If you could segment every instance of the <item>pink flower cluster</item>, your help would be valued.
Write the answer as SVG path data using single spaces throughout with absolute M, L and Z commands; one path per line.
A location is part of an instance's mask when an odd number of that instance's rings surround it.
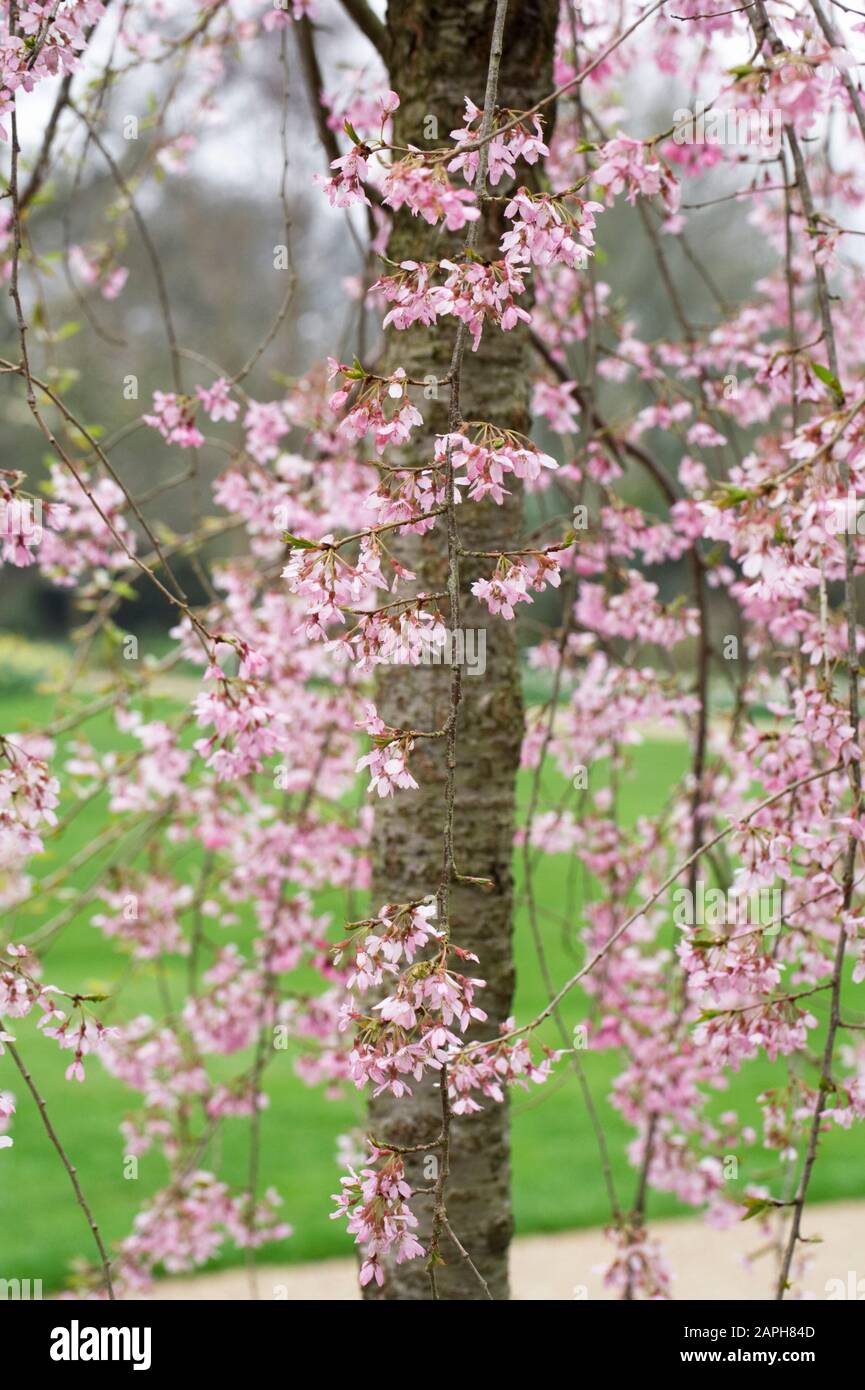
M 450 1060 L 448 1070 L 449 1093 L 453 1114 L 471 1114 L 483 1109 L 472 1092 L 478 1092 L 498 1103 L 503 1103 L 506 1086 L 517 1085 L 528 1090 L 529 1083 L 544 1084 L 561 1053 L 551 1051 L 539 1064 L 533 1060 L 530 1045 L 526 1038 L 518 1038 L 515 1042 L 496 1041 L 462 1050 L 458 1055 Z M 509 1018 L 501 1026 L 502 1034 L 508 1035 L 516 1027 L 514 1018 Z
M 435 461 L 443 467 L 449 452 L 454 469 L 459 473 L 456 483 L 466 482 L 470 499 L 477 502 L 489 494 L 497 504 L 503 503 L 507 490 L 503 484 L 507 474 L 533 483 L 542 476 L 542 469 L 555 470 L 558 465 L 550 455 L 541 452 L 530 440 L 522 439 L 507 432 L 485 429 L 479 432 L 477 441 L 473 442 L 464 433 L 456 432 L 437 437 L 435 445 Z
M 356 770 L 370 769 L 369 791 L 376 791 L 381 798 L 391 796 L 396 789 L 417 789 L 418 785 L 408 768 L 408 758 L 414 746 L 414 738 L 385 724 L 372 703 L 367 703 L 364 716 L 355 726 L 364 729 L 375 740 L 375 747 L 357 761 Z
M 404 206 L 408 207 L 414 216 L 420 215 L 430 226 L 441 222 L 447 232 L 457 232 L 480 216 L 474 193 L 469 189 L 453 187 L 441 167 L 431 168 L 423 165 L 417 156 L 410 156 L 389 167 L 383 182 L 382 193 L 384 203 L 395 212 Z
M 377 1167 L 363 1167 L 359 1174 L 350 1166 L 348 1175 L 341 1178 L 342 1192 L 332 1195 L 338 1209 L 331 1214 L 333 1220 L 347 1216 L 349 1232 L 362 1248 L 364 1256 L 360 1272 L 360 1282 L 363 1287 L 374 1279 L 380 1287 L 384 1282 L 384 1273 L 380 1261 L 383 1256 L 393 1254 L 397 1264 L 424 1255 L 425 1251 L 413 1233 L 419 1223 L 407 1204 L 413 1192 L 405 1177 L 403 1160 L 399 1155 L 372 1148 L 371 1157 Z
M 110 301 L 117 298 L 125 286 L 129 273 L 126 267 L 111 265 L 111 253 L 88 251 L 77 245 L 72 245 L 69 252 L 70 267 L 75 275 L 87 286 L 97 286 L 103 298 Z
M 0 877 L 0 904 L 8 908 L 26 898 L 31 883 L 23 868 L 32 856 L 43 852 L 42 829 L 57 825 L 56 807 L 59 803 L 60 784 L 49 770 L 47 760 L 53 748 L 49 741 L 28 736 L 8 735 L 0 739 Z
M 74 1050 L 74 1059 L 65 1072 L 66 1079 L 83 1082 L 85 1078 L 83 1057 L 100 1049 L 113 1033 L 97 1019 L 85 1011 L 85 996 L 69 995 L 75 1013 L 68 1015 L 58 1006 L 57 999 L 65 993 L 54 985 L 42 985 L 37 978 L 40 968 L 39 962 L 26 946 L 9 944 L 5 949 L 5 960 L 0 956 L 0 1014 L 12 1019 L 24 1018 L 37 1006 L 43 1012 L 38 1025 L 45 1035 L 58 1043 L 61 1050 Z M 15 1042 L 14 1035 L 0 1029 L 0 1057 L 4 1054 L 3 1042 Z
M 543 268 L 559 263 L 573 269 L 585 268 L 589 251 L 594 245 L 595 213 L 603 210 L 603 205 L 593 201 L 585 201 L 573 195 L 558 197 L 544 194 L 534 195 L 521 187 L 505 207 L 505 216 L 513 222 L 513 228 L 502 237 L 501 248 L 512 263 Z
M 531 602 L 529 590 L 541 591 L 548 586 L 559 587 L 561 580 L 560 570 L 556 561 L 541 553 L 535 553 L 525 558 L 513 559 L 503 556 L 498 563 L 496 571 L 491 579 L 477 579 L 472 585 L 472 594 L 495 615 L 499 614 L 506 620 L 512 620 L 515 615 L 515 608 L 518 603 Z
M 235 781 L 262 769 L 263 760 L 271 756 L 282 744 L 284 735 L 274 717 L 273 710 L 263 702 L 260 693 L 253 684 L 223 681 L 216 690 L 198 693 L 193 703 L 199 727 L 213 727 L 215 733 L 195 741 L 194 747 L 219 780 Z
M 478 349 L 485 324 L 493 324 L 505 331 L 513 329 L 519 321 L 530 322 L 530 314 L 513 300 L 525 290 L 523 274 L 516 263 L 506 258 L 486 265 L 477 261 L 455 262 L 443 258 L 435 269 L 446 274 L 442 285 L 430 285 L 430 267 L 411 261 L 402 261 L 398 274 L 381 277 L 370 289 L 381 293 L 394 307 L 386 314 L 383 324 L 385 328 L 392 324 L 398 329 L 407 329 L 417 322 L 429 326 L 440 316 L 452 315 L 464 322 L 471 334 L 473 351 Z
M 232 1193 L 228 1185 L 207 1171 L 195 1170 L 151 1198 L 136 1219 L 133 1233 L 121 1242 L 117 1271 L 118 1282 L 125 1297 L 140 1296 L 150 1289 L 155 1273 L 183 1273 L 205 1264 L 220 1251 L 227 1236 L 241 1249 L 256 1248 L 269 1241 L 283 1239 L 291 1235 L 291 1227 L 277 1217 L 281 1199 L 274 1189 L 269 1189 L 251 1211 L 246 1192 Z
M 157 391 L 154 393 L 152 413 L 143 416 L 144 423 L 159 431 L 165 441 L 170 444 L 176 444 L 182 449 L 200 448 L 204 443 L 204 437 L 195 425 L 196 404 L 193 398 L 172 392 L 168 393 Z
M 599 152 L 600 162 L 594 173 L 594 180 L 607 190 L 609 204 L 625 189 L 628 202 L 635 203 L 637 196 L 650 197 L 658 195 L 669 213 L 677 212 L 680 199 L 680 185 L 663 161 L 646 142 L 619 136 L 605 143 Z
M 154 959 L 163 954 L 186 954 L 189 949 L 177 917 L 194 900 L 192 885 L 186 884 L 178 888 L 174 881 L 154 875 L 145 877 L 127 876 L 124 882 L 113 891 L 104 895 L 110 913 L 96 913 L 91 922 L 109 937 L 117 937 L 131 946 L 134 957 L 141 960 Z
M 376 451 L 381 455 L 387 446 L 398 446 L 407 442 L 413 428 L 423 423 L 421 414 L 409 398 L 405 371 L 401 367 L 385 379 L 368 377 L 359 366 L 349 367 L 331 358 L 328 363 L 330 379 L 339 374 L 345 378 L 345 384 L 332 395 L 329 403 L 332 410 L 339 411 L 350 401 L 350 407 L 341 421 L 340 428 L 349 438 L 362 439 L 372 430 Z
M 543 126 L 540 116 L 534 115 L 528 124 L 520 120 L 508 129 L 501 129 L 488 143 L 488 180 L 494 187 L 504 178 L 513 178 L 517 159 L 521 159 L 531 166 L 550 153 L 543 139 Z M 465 101 L 464 126 L 450 132 L 457 146 L 457 154 L 448 164 L 449 171 L 460 171 L 468 184 L 474 183 L 478 167 L 479 149 L 461 151 L 461 147 L 476 144 L 484 111 L 466 96 Z M 500 112 L 502 126 L 510 124 L 511 112 Z
M 84 49 L 88 30 L 106 11 L 100 0 L 71 0 L 61 8 L 44 0 L 29 0 L 16 10 L 16 33 L 9 33 L 9 14 L 3 15 L 3 30 L 0 34 L 0 117 L 11 108 L 14 95 L 19 89 L 29 93 L 43 79 L 73 73 L 79 65 L 79 53 Z M 9 140 L 9 131 L 0 120 L 0 139 Z
M 350 1075 L 359 1089 L 371 1081 L 377 1094 L 387 1090 L 398 1097 L 411 1093 L 409 1078 L 420 1080 L 425 1070 L 440 1072 L 452 1053 L 460 1050 L 461 1040 L 454 1027 L 464 1033 L 474 1021 L 483 1022 L 487 1015 L 474 1002 L 475 990 L 484 987 L 484 981 L 467 977 L 448 968 L 447 957 L 451 953 L 466 961 L 477 958 L 450 944 L 430 924 L 434 917 L 434 907 L 419 903 L 384 907 L 378 919 L 362 924 L 353 945 L 354 957 L 348 976 L 352 994 L 362 994 L 386 981 L 392 990 L 366 1013 L 349 997 L 341 1011 L 340 1031 L 355 1027 L 355 1037 L 349 1060 Z M 429 942 L 436 942 L 436 954 L 432 960 L 414 961 L 415 950 Z M 402 956 L 408 962 L 402 972 L 397 968 Z

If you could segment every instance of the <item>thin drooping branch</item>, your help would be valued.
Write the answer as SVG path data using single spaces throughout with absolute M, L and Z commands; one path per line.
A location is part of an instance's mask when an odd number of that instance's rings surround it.
M 44 131 L 39 151 L 34 162 L 27 183 L 21 191 L 19 199 L 19 210 L 23 214 L 42 189 L 48 172 L 55 140 L 59 127 L 61 117 L 70 104 L 71 89 L 75 74 L 69 71 L 63 78 Z M 85 51 L 89 45 L 99 23 L 98 19 L 85 33 L 84 47 Z M 108 8 L 113 0 L 103 0 L 103 10 Z M 30 67 L 36 60 L 31 52 Z
M 282 157 L 279 184 L 279 201 L 283 217 L 286 250 L 289 262 L 287 273 L 288 281 L 284 295 L 272 322 L 266 332 L 238 371 L 229 377 L 230 384 L 236 389 L 245 381 L 275 339 L 287 316 L 296 291 L 297 279 L 292 250 L 292 225 L 288 191 L 289 159 L 289 136 L 288 132 L 290 89 L 289 70 L 285 32 L 282 33 L 280 45 L 280 60 L 283 76 L 283 88 L 280 121 L 280 148 Z
M 177 392 L 183 392 L 181 357 L 170 298 L 160 257 L 146 222 L 130 187 L 112 154 L 105 144 L 90 117 L 70 97 L 68 107 L 86 127 L 90 137 L 106 164 L 117 186 L 127 203 L 137 228 L 152 270 L 169 350 L 174 385 Z
M 561 1002 L 606 956 L 610 950 L 631 926 L 641 918 L 691 865 L 697 857 L 707 853 L 729 835 L 743 828 L 761 812 L 800 787 L 822 779 L 844 769 L 842 763 L 836 763 L 830 767 L 807 775 L 792 782 L 763 800 L 741 819 L 731 821 L 674 869 L 653 893 L 648 896 L 635 911 L 628 916 L 593 955 L 589 961 L 566 982 L 538 1015 L 528 1023 L 507 1033 L 500 1041 L 507 1041 L 533 1031 L 552 1015 Z M 470 1043 L 466 1051 L 477 1050 L 484 1043 Z
M 542 775 L 553 734 L 564 669 L 564 659 L 573 619 L 573 598 L 572 585 L 566 583 L 562 594 L 563 618 L 558 645 L 557 660 L 542 741 L 533 775 L 523 838 L 523 871 L 530 926 L 543 982 L 548 995 L 552 997 L 555 990 L 539 923 L 531 851 L 532 832 L 539 803 Z M 594 1101 L 583 1064 L 558 1008 L 553 1015 L 564 1049 L 569 1052 L 595 1138 L 613 1220 L 617 1224 L 621 1223 L 622 1215 L 605 1134 Z
M 5 1045 L 36 1104 L 49 1139 L 57 1153 L 68 1175 L 78 1203 L 91 1230 L 99 1255 L 105 1291 L 110 1300 L 115 1300 L 110 1261 L 100 1231 L 81 1186 L 76 1169 L 63 1147 L 48 1113 L 46 1103 L 15 1045 L 7 1041 Z
M 463 1245 L 454 1232 L 445 1213 L 442 1217 L 442 1227 L 456 1248 L 460 1256 L 464 1261 L 480 1285 L 486 1299 L 490 1301 L 494 1300 L 488 1284 Z
M 322 101 L 323 79 L 315 46 L 313 26 L 307 15 L 303 17 L 294 27 L 298 51 L 309 98 L 311 111 L 320 143 L 330 164 L 334 162 L 340 157 L 340 150 L 336 135 L 327 120 L 327 111 Z
M 590 402 L 582 387 L 577 382 L 574 386 L 574 396 L 581 408 L 587 415 L 595 434 L 606 445 L 618 462 L 624 453 L 642 466 L 655 482 L 668 504 L 672 505 L 678 497 L 675 487 L 656 460 L 640 445 L 616 433 L 604 418 L 596 406 Z M 534 349 L 561 383 L 571 382 L 566 367 L 556 359 L 536 333 L 530 332 L 530 338 Z
M 846 67 L 840 66 L 838 72 L 842 83 L 847 93 L 862 136 L 865 141 L 865 112 L 860 95 Z M 823 8 L 820 0 L 810 0 L 811 7 L 823 33 L 832 48 L 842 48 L 842 40 L 837 30 Z
M 304 16 L 294 27 L 301 67 L 318 138 L 330 168 L 340 157 L 340 149 L 335 133 L 327 121 L 327 110 L 322 100 L 323 78 L 316 49 L 313 25 L 308 16 Z M 365 184 L 365 194 L 370 203 L 381 206 L 382 200 L 380 191 L 371 184 Z M 367 206 L 366 211 L 368 233 L 371 240 L 375 238 L 376 226 L 371 207 Z M 346 223 L 354 240 L 357 238 L 350 215 Z

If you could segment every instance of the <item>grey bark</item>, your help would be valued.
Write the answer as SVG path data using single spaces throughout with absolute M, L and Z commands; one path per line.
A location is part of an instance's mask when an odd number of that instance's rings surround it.
M 458 729 L 454 853 L 458 873 L 492 880 L 492 890 L 456 883 L 451 894 L 452 939 L 478 956 L 481 965 L 468 969 L 488 982 L 479 1000 L 490 1019 L 469 1036 L 494 1036 L 511 1011 L 514 985 L 511 869 L 516 777 L 523 725 L 514 625 L 490 617 L 470 594 L 471 581 L 491 572 L 490 561 L 462 560 L 462 627 L 486 631 L 486 671 L 475 677 L 464 671 Z M 494 13 L 494 0 L 390 0 L 387 19 L 391 86 L 402 96 L 394 133 L 397 144 L 439 148 L 462 120 L 464 94 L 482 106 Z M 498 1300 L 509 1297 L 507 1260 L 512 1229 L 508 1107 L 485 1100 L 482 1113 L 452 1121 L 447 1219 Z M 410 762 L 421 790 L 403 792 L 375 809 L 373 906 L 435 894 L 441 876 L 445 773 L 443 740 L 418 742 Z M 487 327 L 478 353 L 467 352 L 461 396 L 464 416 L 527 432 L 530 345 L 522 327 L 508 333 Z M 556 0 L 511 0 L 498 98 L 501 106 L 523 111 L 551 91 Z M 376 684 L 379 713 L 394 728 L 441 729 L 449 711 L 450 671 L 444 667 L 382 667 Z M 384 1095 L 370 1103 L 370 1128 L 379 1140 L 407 1146 L 434 1140 L 440 1129 L 440 1097 L 432 1082 L 416 1085 L 411 1100 Z M 463 546 L 474 551 L 518 548 L 523 506 L 517 485 L 502 508 L 488 501 L 460 505 L 457 516 Z M 411 377 L 445 376 L 453 343 L 453 327 L 388 334 L 388 366 L 403 365 Z M 463 237 L 449 237 L 407 214 L 397 216 L 387 254 L 392 261 L 436 259 L 458 252 Z M 435 592 L 446 589 L 447 559 L 443 525 L 430 535 L 395 540 L 391 547 L 417 576 L 417 588 Z M 385 1288 L 368 1287 L 366 1297 L 421 1301 L 431 1296 L 424 1260 L 387 1267 Z M 483 1299 L 477 1278 L 444 1234 L 438 1284 L 441 1299 Z M 432 458 L 433 436 L 447 429 L 447 388 L 441 388 L 439 401 L 417 401 L 425 419 L 404 461 L 416 465 Z M 478 251 L 493 258 L 503 226 L 501 202 L 486 204 Z M 414 1199 L 422 1244 L 430 1241 L 431 1199 Z M 422 1155 L 406 1161 L 412 1186 L 431 1186 Z M 438 135 L 426 141 L 424 122 L 434 115 Z M 523 165 L 521 180 L 529 184 L 532 172 Z

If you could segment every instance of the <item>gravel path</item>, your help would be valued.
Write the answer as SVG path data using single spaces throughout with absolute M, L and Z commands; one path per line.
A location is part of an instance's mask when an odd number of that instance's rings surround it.
M 771 1253 L 748 1261 L 763 1242 L 754 1222 L 719 1233 L 698 1220 L 687 1219 L 654 1223 L 652 1229 L 661 1239 L 676 1277 L 673 1287 L 674 1296 L 702 1300 L 769 1299 L 774 1263 Z M 521 1237 L 515 1241 L 512 1254 L 513 1297 L 519 1300 L 571 1300 L 576 1297 L 609 1298 L 611 1294 L 602 1288 L 600 1269 L 608 1261 L 610 1248 L 601 1231 L 592 1229 L 546 1236 Z M 823 1242 L 809 1246 L 814 1258 L 802 1286 L 808 1296 L 823 1300 L 831 1292 L 838 1298 L 838 1286 L 826 1285 L 831 1280 L 841 1280 L 849 1298 L 858 1285 L 858 1297 L 865 1300 L 865 1202 L 845 1202 L 809 1207 L 803 1229 L 807 1237 L 821 1236 Z M 259 1298 L 313 1301 L 353 1300 L 358 1296 L 354 1260 L 339 1260 L 288 1266 L 259 1266 L 257 1273 Z M 246 1271 L 240 1269 L 161 1282 L 156 1297 L 161 1300 L 245 1300 L 251 1297 Z

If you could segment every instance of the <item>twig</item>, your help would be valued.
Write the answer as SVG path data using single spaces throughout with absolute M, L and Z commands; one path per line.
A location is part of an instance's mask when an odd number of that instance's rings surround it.
M 55 1130 L 47 1111 L 45 1100 L 38 1090 L 28 1069 L 14 1044 L 7 1041 L 6 1047 L 30 1092 L 36 1104 L 50 1140 L 66 1170 L 77 1199 L 93 1235 L 99 1255 L 105 1287 L 109 1300 L 115 1300 L 110 1263 L 99 1229 L 79 1182 L 77 1170 L 71 1162 Z

